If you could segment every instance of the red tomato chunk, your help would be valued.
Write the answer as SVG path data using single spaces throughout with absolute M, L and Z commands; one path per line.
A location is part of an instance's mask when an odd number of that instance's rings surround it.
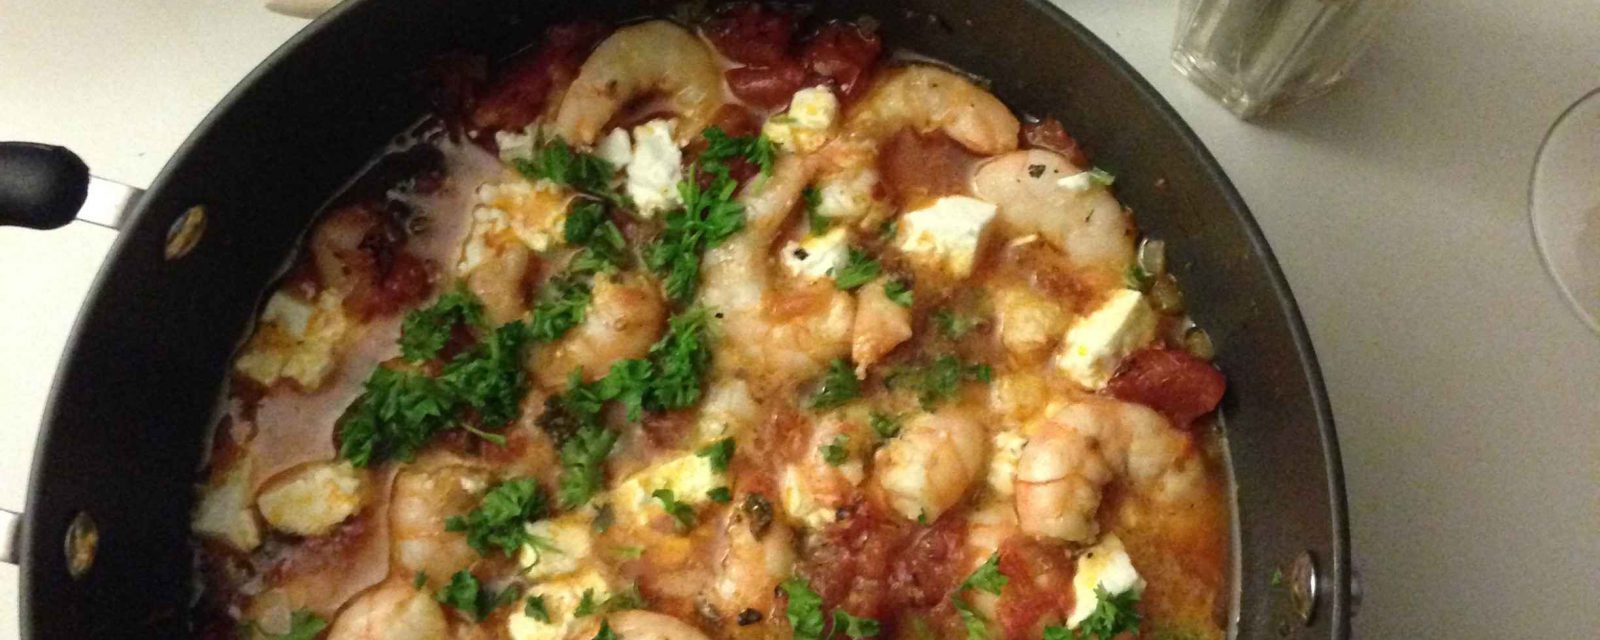
M 1225 392 L 1226 383 L 1222 374 L 1209 363 L 1183 351 L 1168 349 L 1145 349 L 1133 354 L 1126 360 L 1107 386 L 1107 392 L 1119 399 L 1146 405 L 1164 414 L 1181 427 L 1214 410 Z

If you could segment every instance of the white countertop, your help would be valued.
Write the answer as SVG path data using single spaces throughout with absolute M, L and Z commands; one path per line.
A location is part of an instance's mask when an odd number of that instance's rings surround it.
M 1165 61 L 1176 17 L 1172 0 L 1056 0 L 1124 55 L 1168 98 L 1215 153 L 1257 215 L 1296 293 L 1323 364 L 1341 434 L 1357 562 L 1365 575 L 1366 603 L 1355 625 L 1359 637 L 1597 637 L 1600 625 L 1600 423 L 1600 343 L 1568 309 L 1541 267 L 1529 234 L 1525 204 L 1532 159 L 1543 134 L 1563 108 L 1600 83 L 1600 5 L 1592 0 L 1466 0 L 1412 5 L 1393 18 L 1354 80 L 1322 99 L 1253 125 L 1238 122 L 1176 74 Z M 78 151 L 99 176 L 145 186 L 193 126 L 234 83 L 303 23 L 267 13 L 249 0 L 0 0 L 0 138 L 58 142 Z M 0 228 L 0 342 L 0 507 L 20 510 L 38 420 L 70 322 L 114 234 L 79 222 L 55 233 Z M 16 637 L 16 569 L 0 567 L 0 637 Z

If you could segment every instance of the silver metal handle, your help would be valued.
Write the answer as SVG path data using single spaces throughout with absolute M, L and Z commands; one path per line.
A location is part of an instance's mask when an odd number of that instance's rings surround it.
M 115 230 L 118 229 L 125 216 L 136 206 L 144 193 L 142 189 L 105 179 L 91 176 L 86 198 L 75 219 Z
M 22 514 L 8 510 L 0 509 L 0 563 L 15 565 L 19 563 L 20 557 L 18 546 L 20 542 L 20 527 L 22 520 Z

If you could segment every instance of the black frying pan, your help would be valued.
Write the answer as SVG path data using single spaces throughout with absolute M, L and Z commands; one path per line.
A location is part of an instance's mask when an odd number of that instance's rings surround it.
M 426 112 L 408 77 L 438 53 L 465 50 L 500 58 L 529 43 L 547 23 L 581 17 L 621 19 L 666 9 L 660 3 L 563 0 L 351 0 L 299 33 L 242 82 L 179 149 L 126 224 L 79 319 L 41 433 L 20 541 L 23 631 L 27 638 L 186 637 L 192 562 L 187 537 L 192 488 L 233 353 L 248 329 L 259 300 L 321 206 L 389 141 Z M 1238 638 L 1346 638 L 1353 604 L 1345 499 L 1333 422 L 1312 349 L 1291 294 L 1256 224 L 1213 158 L 1160 96 L 1099 39 L 1043 0 L 898 1 L 820 2 L 822 15 L 879 17 L 887 43 L 933 56 L 993 80 L 994 93 L 1022 112 L 1055 116 L 1105 165 L 1118 170 L 1117 192 L 1147 233 L 1169 240 L 1169 267 L 1183 282 L 1194 319 L 1211 333 L 1230 386 L 1222 405 L 1234 491 L 1234 625 Z M 10 223 L 29 213 L 36 225 L 80 202 L 85 169 L 54 150 L 6 148 L 38 161 L 34 174 L 0 168 L 0 210 Z M 98 550 L 76 578 L 66 553 L 69 527 L 82 513 L 97 524 Z M 167 259 L 169 229 L 197 205 L 205 210 L 204 228 L 187 256 Z

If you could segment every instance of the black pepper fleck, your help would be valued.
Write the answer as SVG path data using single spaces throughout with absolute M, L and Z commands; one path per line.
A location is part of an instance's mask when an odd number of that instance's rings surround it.
M 1041 177 L 1046 169 L 1046 166 L 1041 164 L 1036 164 L 1028 166 L 1028 172 L 1031 177 L 1036 179 Z
M 763 615 L 758 611 L 752 608 L 747 608 L 738 614 L 737 621 L 740 626 L 746 626 L 758 623 L 763 619 Z
M 804 260 L 808 258 L 809 254 L 805 249 L 801 248 L 796 248 L 794 252 L 795 259 Z

